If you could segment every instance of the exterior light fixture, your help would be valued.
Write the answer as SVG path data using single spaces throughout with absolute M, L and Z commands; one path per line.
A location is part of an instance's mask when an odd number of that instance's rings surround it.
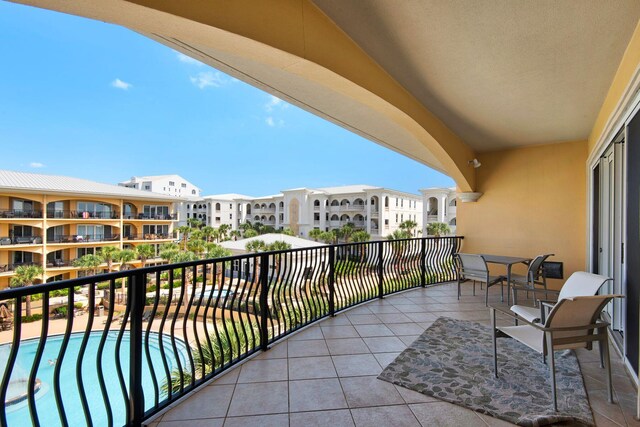
M 477 169 L 478 168 L 482 165 L 480 161 L 476 158 L 475 158 L 472 160 L 468 161 L 468 163 L 471 167 L 472 166 Z

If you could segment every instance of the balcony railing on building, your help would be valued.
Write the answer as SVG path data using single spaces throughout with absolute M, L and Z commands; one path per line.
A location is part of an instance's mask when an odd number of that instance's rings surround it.
M 66 243 L 82 243 L 101 242 L 105 242 L 120 241 L 120 234 L 97 234 L 83 235 L 73 234 L 71 235 L 57 235 L 47 238 L 47 243 L 63 244 Z
M 5 219 L 18 218 L 22 219 L 35 218 L 42 219 L 42 210 L 29 210 L 7 209 L 2 209 L 0 212 L 0 219 Z
M 163 240 L 172 239 L 176 238 L 174 233 L 146 233 L 142 234 L 128 234 L 124 235 L 124 240 Z
M 93 212 L 74 210 L 46 210 L 47 219 L 120 219 L 120 214 L 116 211 L 101 211 Z
M 0 246 L 11 245 L 25 245 L 42 244 L 43 241 L 41 236 L 33 235 L 35 236 L 4 237 L 0 237 Z
M 0 395 L 5 396 L 10 384 L 23 383 L 25 405 L 15 411 L 4 405 L 0 407 L 0 424 L 125 425 L 139 426 L 149 418 L 217 375 L 299 329 L 358 304 L 401 291 L 457 279 L 453 255 L 460 249 L 461 236 L 353 243 L 237 256 L 150 267 L 0 291 L 0 300 L 14 312 L 11 345 L 6 347 L 6 362 L 0 377 Z M 24 307 L 23 298 L 38 296 L 42 319 L 30 325 L 29 330 L 40 339 L 22 340 Z M 78 304 L 86 314 L 82 332 L 71 333 Z M 45 377 L 50 391 L 42 396 L 36 384 Z M 63 335 L 48 336 L 48 331 L 55 326 Z M 17 356 L 31 349 L 33 357 L 25 359 Z M 44 410 L 47 397 L 52 409 Z

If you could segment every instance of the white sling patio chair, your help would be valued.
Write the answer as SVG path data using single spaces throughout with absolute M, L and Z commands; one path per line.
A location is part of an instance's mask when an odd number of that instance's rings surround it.
M 470 280 L 473 282 L 473 294 L 475 297 L 475 282 L 486 283 L 485 301 L 485 305 L 488 305 L 488 296 L 489 288 L 494 285 L 499 283 L 501 286 L 502 298 L 504 298 L 504 276 L 490 276 L 486 261 L 482 255 L 473 254 L 457 253 L 457 256 L 459 260 L 459 271 L 457 285 L 458 295 L 458 299 L 460 299 L 461 293 L 461 283 Z
M 594 296 L 580 296 L 564 298 L 554 305 L 548 315 L 544 324 L 535 323 L 520 319 L 526 323 L 525 325 L 496 327 L 496 309 L 507 316 L 516 317 L 510 313 L 490 306 L 490 311 L 494 359 L 494 374 L 498 378 L 497 347 L 496 338 L 507 336 L 515 339 L 541 354 L 548 361 L 551 379 L 553 407 L 557 411 L 557 400 L 554 352 L 559 350 L 585 348 L 590 350 L 594 341 L 598 342 L 601 355 L 601 366 L 605 368 L 607 377 L 608 399 L 611 404 L 613 400 L 608 341 L 608 323 L 598 320 L 602 310 L 611 299 L 622 295 L 596 295 Z
M 612 279 L 605 276 L 579 271 L 572 274 L 567 280 L 561 289 L 558 295 L 558 301 L 568 298 L 578 296 L 592 296 L 596 294 L 603 284 Z M 555 302 L 546 301 L 542 301 L 538 308 L 521 305 L 514 305 L 509 309 L 518 316 L 517 319 L 523 319 L 530 322 L 534 322 L 545 323 L 545 315 Z M 557 293 L 557 291 L 548 290 L 547 293 Z

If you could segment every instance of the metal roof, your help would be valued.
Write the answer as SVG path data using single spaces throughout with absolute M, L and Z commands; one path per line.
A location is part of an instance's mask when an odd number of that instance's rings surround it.
M 51 193 L 64 193 L 87 194 L 112 197 L 139 199 L 148 199 L 168 201 L 175 201 L 176 197 L 169 197 L 165 195 L 114 185 L 96 182 L 78 178 L 62 176 L 38 174 L 5 170 L 0 170 L 0 190 Z

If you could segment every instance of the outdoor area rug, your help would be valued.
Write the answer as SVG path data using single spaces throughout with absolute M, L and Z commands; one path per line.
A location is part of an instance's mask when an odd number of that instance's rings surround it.
M 512 338 L 498 338 L 498 379 L 494 378 L 491 336 L 490 328 L 474 322 L 441 317 L 380 373 L 379 379 L 519 425 L 528 426 L 541 426 L 561 422 L 579 423 L 593 427 L 594 422 L 577 359 L 573 351 L 556 352 L 556 371 L 559 413 L 553 411 L 551 399 L 551 385 L 548 366 L 543 363 L 542 356 Z

